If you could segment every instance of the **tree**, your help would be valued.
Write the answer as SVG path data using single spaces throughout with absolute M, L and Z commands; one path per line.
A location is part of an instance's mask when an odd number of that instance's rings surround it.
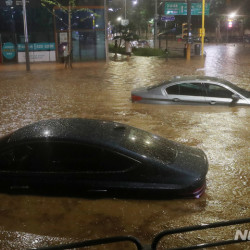
M 135 31 L 135 27 L 133 23 L 127 24 L 129 25 L 124 26 L 120 24 L 115 26 L 116 33 L 119 33 L 119 35 L 114 37 L 114 41 L 115 40 L 119 39 L 119 47 L 121 46 L 123 39 L 125 42 L 129 42 L 134 40 L 138 40 L 138 35 L 136 35 L 134 31 Z
M 150 0 L 143 0 L 137 1 L 136 5 L 133 4 L 133 1 L 127 0 L 128 1 L 117 0 L 113 0 L 113 1 L 109 3 L 109 7 L 113 9 L 113 11 L 109 13 L 109 19 L 114 26 L 117 21 L 114 19 L 120 16 L 124 19 L 125 17 L 125 8 L 126 10 L 126 19 L 128 19 L 130 23 L 134 23 L 134 32 L 141 36 L 143 32 L 147 34 L 149 27 L 149 23 L 152 18 L 154 18 L 154 1 Z M 126 9 L 124 5 L 126 1 Z
M 68 22 L 67 24 L 65 23 L 68 29 L 67 43 L 68 51 L 66 62 L 68 66 L 72 68 L 72 57 L 71 59 L 72 53 L 72 40 L 71 36 L 72 28 L 71 24 L 72 12 L 79 11 L 86 11 L 91 14 L 84 19 L 91 18 L 94 16 L 99 16 L 91 10 L 87 8 L 77 8 L 76 4 L 76 0 L 41 0 L 41 5 L 46 8 L 50 13 L 60 20 L 60 18 L 52 11 L 51 6 L 56 6 L 60 8 L 60 10 L 68 14 Z M 65 5 L 66 2 L 66 7 Z
M 138 4 L 130 8 L 129 15 L 131 19 L 131 22 L 135 23 L 135 26 L 137 33 L 140 37 L 143 33 L 147 36 L 150 26 L 150 22 L 154 17 L 154 5 L 155 5 L 154 1 L 150 0 L 146 0 L 142 1 L 139 1 Z

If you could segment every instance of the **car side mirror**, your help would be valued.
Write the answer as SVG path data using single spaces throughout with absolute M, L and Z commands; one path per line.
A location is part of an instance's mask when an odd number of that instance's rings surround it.
M 240 96 L 236 94 L 234 94 L 231 96 L 232 100 L 232 101 L 229 105 L 229 106 L 234 107 L 239 100 L 240 98 Z
M 240 96 L 236 94 L 233 94 L 232 96 L 232 100 L 234 103 L 238 102 L 238 101 L 240 98 Z

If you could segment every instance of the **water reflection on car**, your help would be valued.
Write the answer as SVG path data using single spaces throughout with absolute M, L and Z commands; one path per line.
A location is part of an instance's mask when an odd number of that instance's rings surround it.
M 199 105 L 203 104 L 214 105 L 250 105 L 250 92 L 239 87 L 235 85 L 228 81 L 221 79 L 213 77 L 203 76 L 193 76 L 189 77 L 176 77 L 171 80 L 153 86 L 135 89 L 131 93 L 131 98 L 132 102 L 152 103 L 161 104 L 190 104 Z
M 105 193 L 112 196 L 123 195 L 161 197 L 166 198 L 175 196 L 182 197 L 200 197 L 205 190 L 206 176 L 208 169 L 207 157 L 202 150 L 186 146 L 133 127 L 115 122 L 76 118 L 67 118 L 40 121 L 22 128 L 0 139 L 0 190 L 26 191 L 31 191 L 54 193 L 60 192 L 64 194 Z

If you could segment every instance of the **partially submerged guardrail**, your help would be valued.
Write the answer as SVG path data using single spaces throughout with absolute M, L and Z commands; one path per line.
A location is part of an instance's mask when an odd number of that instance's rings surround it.
M 152 242 L 151 248 L 152 250 L 157 249 L 157 246 L 161 239 L 166 236 L 176 234 L 201 230 L 216 228 L 221 227 L 230 226 L 239 224 L 243 224 L 250 223 L 250 218 L 245 218 L 243 219 L 233 220 L 229 221 L 219 222 L 208 224 L 200 225 L 185 227 L 169 230 L 167 230 L 163 231 L 156 235 Z M 206 243 L 197 245 L 178 248 L 174 248 L 175 250 L 198 249 L 211 247 L 225 245 L 234 244 L 236 243 L 250 241 L 250 240 L 247 236 L 245 240 L 227 240 L 211 243 Z
M 80 242 L 59 245 L 46 247 L 36 248 L 31 249 L 39 250 L 70 249 L 81 248 L 100 245 L 113 243 L 124 242 L 130 242 L 134 244 L 138 250 L 156 250 L 158 245 L 162 238 L 170 235 L 183 233 L 188 232 L 203 230 L 221 227 L 250 223 L 250 217 L 248 218 L 244 218 L 242 219 L 219 222 L 208 224 L 191 226 L 178 228 L 175 229 L 165 230 L 156 235 L 153 240 L 151 246 L 143 246 L 140 241 L 136 238 L 132 236 L 119 236 L 113 237 L 103 238 L 92 240 L 88 240 Z M 197 249 L 206 248 L 225 245 L 234 244 L 244 242 L 250 242 L 250 226 L 248 230 L 244 230 L 248 232 L 241 235 L 241 239 L 225 240 L 216 242 L 208 243 L 204 243 L 196 245 L 175 248 L 171 248 L 171 250 L 180 250 Z

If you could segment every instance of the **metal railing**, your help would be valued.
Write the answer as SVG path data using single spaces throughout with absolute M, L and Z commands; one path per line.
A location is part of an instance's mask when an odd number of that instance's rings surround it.
M 88 240 L 80 242 L 72 243 L 68 244 L 64 244 L 53 246 L 37 248 L 33 248 L 31 249 L 39 250 L 70 249 L 81 248 L 100 245 L 113 243 L 124 242 L 130 242 L 134 244 L 138 250 L 153 250 L 157 249 L 157 247 L 162 238 L 166 236 L 188 232 L 196 231 L 228 226 L 250 223 L 250 217 L 248 218 L 238 219 L 229 221 L 219 222 L 208 224 L 191 226 L 178 228 L 169 230 L 165 230 L 156 235 L 153 240 L 151 246 L 143 246 L 140 241 L 136 238 L 132 236 L 119 236 L 113 237 L 103 238 L 92 240 Z M 240 239 L 226 240 L 215 242 L 209 243 L 205 243 L 189 246 L 174 248 L 170 248 L 173 250 L 180 250 L 197 249 L 206 248 L 225 245 L 234 244 L 244 242 L 250 242 L 250 228 L 248 231 L 248 235 L 246 235 L 245 239 Z

